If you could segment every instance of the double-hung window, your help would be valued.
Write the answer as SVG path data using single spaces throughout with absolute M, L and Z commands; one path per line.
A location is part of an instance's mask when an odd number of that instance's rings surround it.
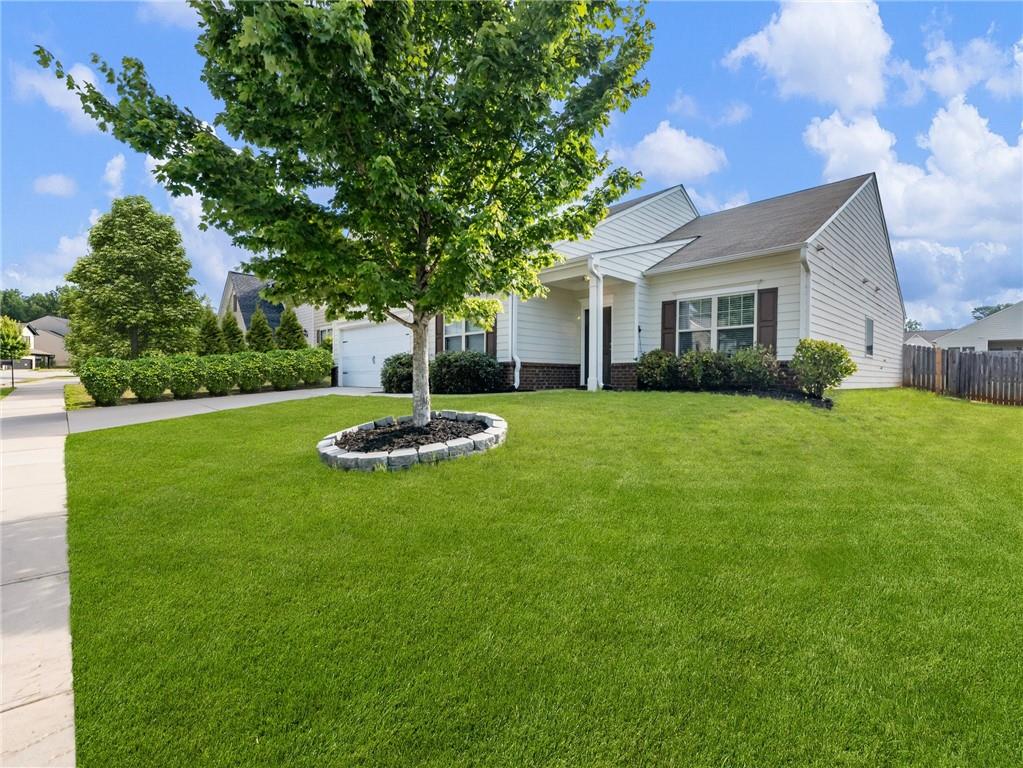
M 692 350 L 717 350 L 730 355 L 739 349 L 753 346 L 755 341 L 755 293 L 738 294 L 685 299 L 678 301 L 677 350 L 679 354 Z
M 444 351 L 469 351 L 486 352 L 485 329 L 467 320 L 459 320 L 444 324 Z
M 865 354 L 868 356 L 873 356 L 874 352 L 874 323 L 872 318 L 865 318 L 864 337 L 864 342 Z

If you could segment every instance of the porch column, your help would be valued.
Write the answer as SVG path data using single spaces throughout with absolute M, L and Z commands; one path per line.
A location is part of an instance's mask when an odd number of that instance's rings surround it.
M 587 342 L 589 352 L 588 356 L 589 364 L 587 374 L 587 390 L 592 391 L 599 391 L 602 386 L 602 362 L 601 358 L 602 348 L 602 296 L 603 292 L 602 278 L 591 268 L 589 283 L 589 330 Z

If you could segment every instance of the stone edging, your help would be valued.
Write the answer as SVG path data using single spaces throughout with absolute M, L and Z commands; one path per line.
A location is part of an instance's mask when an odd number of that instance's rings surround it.
M 417 464 L 429 464 L 484 452 L 504 443 L 507 435 L 507 422 L 501 417 L 492 413 L 443 410 L 431 412 L 432 418 L 462 421 L 483 421 L 488 425 L 487 429 L 466 438 L 457 438 L 414 448 L 404 448 L 391 451 L 363 452 L 347 451 L 336 446 L 335 441 L 340 435 L 358 431 L 412 423 L 412 416 L 393 417 L 389 416 L 342 430 L 326 436 L 317 443 L 317 450 L 321 460 L 331 468 L 345 470 L 368 471 L 381 470 L 392 471 L 409 468 Z

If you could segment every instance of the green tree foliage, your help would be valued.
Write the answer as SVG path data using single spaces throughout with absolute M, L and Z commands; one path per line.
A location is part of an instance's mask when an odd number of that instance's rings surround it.
M 43 293 L 23 294 L 20 290 L 12 288 L 0 290 L 0 311 L 20 323 L 25 323 L 47 315 L 62 316 L 61 300 L 64 289 L 60 288 Z
M 289 307 L 283 312 L 277 329 L 274 334 L 274 338 L 277 348 L 294 350 L 307 348 L 308 344 L 303 328 L 298 319 L 294 309 Z
M 248 349 L 257 352 L 267 352 L 276 348 L 273 332 L 262 309 L 257 307 L 250 317 L 249 328 L 246 339 Z
M 22 334 L 22 326 L 13 319 L 7 316 L 0 316 L 0 360 L 17 360 L 25 356 L 31 347 L 28 341 Z M 12 365 L 11 375 L 12 387 L 14 378 Z
M 202 194 L 205 222 L 220 228 L 257 255 L 247 266 L 271 285 L 269 299 L 325 306 L 329 317 L 392 319 L 413 331 L 414 423 L 429 422 L 428 329 L 437 312 L 490 325 L 500 304 L 490 297 L 514 292 L 525 298 L 544 293 L 538 274 L 558 259 L 551 242 L 587 237 L 612 202 L 639 183 L 639 176 L 612 165 L 593 145 L 615 111 L 623 111 L 648 88 L 638 74 L 649 56 L 652 28 L 642 3 L 621 4 L 608 0 L 572 4 L 531 2 L 240 3 L 194 0 L 202 25 L 196 48 L 205 61 L 202 78 L 222 107 L 210 126 L 157 92 L 139 60 L 125 57 L 119 72 L 95 56 L 94 61 L 117 95 L 112 101 L 92 83 L 75 81 L 47 50 L 37 47 L 37 58 L 79 95 L 85 111 L 119 139 L 157 159 L 157 177 L 174 194 Z M 313 187 L 332 190 L 326 203 L 309 195 Z
M 224 354 L 228 352 L 228 347 L 222 330 L 216 316 L 210 308 L 206 307 L 203 311 L 199 322 L 197 351 L 199 355 Z
M 234 314 L 227 311 L 221 321 L 221 329 L 228 353 L 235 353 L 245 351 L 247 347 L 244 334 L 240 327 Z
M 971 312 L 972 317 L 976 320 L 982 319 L 990 315 L 1012 306 L 1012 303 L 999 303 L 1001 304 L 989 305 L 984 305 L 973 308 Z
M 923 329 L 922 322 L 912 319 L 906 319 L 904 326 L 904 330 L 907 332 L 912 332 L 919 331 Z
M 157 213 L 145 196 L 128 196 L 114 201 L 110 212 L 104 214 L 90 230 L 88 238 L 90 252 L 76 263 L 67 276 L 69 283 L 65 304 L 71 326 L 66 345 L 76 362 L 95 355 L 134 358 L 151 351 L 172 353 L 193 349 L 196 324 L 201 308 L 189 271 L 191 267 L 172 217 Z

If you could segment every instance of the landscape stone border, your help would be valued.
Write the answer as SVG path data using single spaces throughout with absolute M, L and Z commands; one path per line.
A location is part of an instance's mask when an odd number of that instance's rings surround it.
M 488 428 L 467 438 L 457 438 L 414 448 L 403 448 L 390 451 L 363 452 L 347 451 L 337 446 L 335 441 L 343 434 L 411 423 L 412 416 L 386 417 L 354 426 L 326 436 L 317 443 L 317 450 L 321 459 L 328 467 L 350 471 L 393 471 L 407 469 L 418 464 L 429 464 L 484 452 L 503 444 L 506 439 L 508 428 L 507 421 L 493 413 L 443 410 L 431 412 L 432 418 L 459 421 L 484 421 Z

